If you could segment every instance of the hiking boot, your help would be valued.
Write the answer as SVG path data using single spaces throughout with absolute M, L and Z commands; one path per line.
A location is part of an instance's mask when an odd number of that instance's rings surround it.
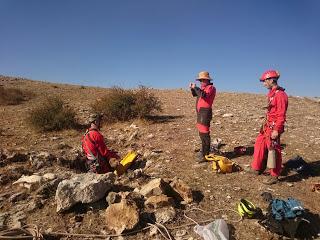
M 200 152 L 197 157 L 196 160 L 196 161 L 198 164 L 202 164 L 207 162 L 205 158 L 202 154 L 201 152 Z
M 263 183 L 264 184 L 268 185 L 272 185 L 278 183 L 279 179 L 278 181 L 278 177 L 272 176 L 270 176 L 264 180 Z

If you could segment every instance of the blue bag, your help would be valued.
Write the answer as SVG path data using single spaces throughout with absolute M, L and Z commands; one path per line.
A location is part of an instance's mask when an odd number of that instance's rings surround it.
M 273 199 L 271 203 L 271 207 L 272 213 L 273 218 L 279 221 L 289 219 L 293 219 L 297 217 L 302 216 L 305 210 L 304 209 L 301 203 L 297 200 L 293 198 L 288 198 L 287 201 L 279 199 Z

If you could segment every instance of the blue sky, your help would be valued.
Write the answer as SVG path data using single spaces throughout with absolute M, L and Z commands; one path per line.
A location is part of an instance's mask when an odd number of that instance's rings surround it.
M 310 96 L 319 96 L 320 84 L 319 78 L 320 66 L 320 1 L 316 0 L 240 0 L 117 0 L 93 0 L 87 1 L 77 0 L 0 0 L 0 74 L 26 77 L 37 80 L 106 87 L 110 86 L 135 87 L 140 84 L 156 88 L 187 88 L 188 83 L 193 80 L 199 71 L 208 70 L 213 76 L 218 91 L 266 93 L 258 80 L 263 71 L 274 68 L 281 72 L 280 85 L 286 88 L 289 95 Z

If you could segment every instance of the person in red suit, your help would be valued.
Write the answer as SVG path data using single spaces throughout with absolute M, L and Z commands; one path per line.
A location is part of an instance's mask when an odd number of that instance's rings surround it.
M 265 121 L 260 130 L 260 132 L 256 140 L 254 147 L 254 158 L 251 164 L 251 168 L 256 175 L 258 175 L 264 172 L 266 168 L 267 158 L 268 154 L 268 150 L 272 148 L 275 150 L 276 160 L 275 168 L 270 169 L 270 176 L 262 183 L 269 184 L 274 184 L 278 182 L 278 177 L 280 174 L 282 166 L 282 159 L 280 141 L 280 137 L 284 130 L 284 124 L 286 120 L 286 114 L 288 106 L 288 97 L 284 89 L 278 85 L 278 80 L 280 76 L 279 72 L 275 70 L 268 70 L 262 74 L 260 80 L 263 84 L 269 91 L 267 95 L 267 100 L 268 104 L 266 108 L 267 109 Z
M 98 114 L 92 114 L 89 119 L 90 127 L 82 137 L 82 149 L 86 157 L 86 164 L 88 172 L 99 173 L 106 173 L 112 171 L 114 167 L 118 164 L 119 157 L 116 152 L 108 149 L 104 141 L 104 138 L 100 131 L 101 124 L 102 120 L 102 115 Z
M 199 163 L 205 162 L 205 155 L 208 155 L 210 152 L 210 146 L 211 142 L 210 135 L 210 122 L 212 119 L 212 105 L 215 98 L 216 93 L 216 89 L 211 82 L 212 79 L 207 71 L 203 71 L 198 74 L 196 80 L 200 81 L 201 85 L 202 86 L 198 87 L 194 83 L 190 83 L 189 86 L 191 90 L 192 95 L 197 98 L 196 101 L 197 123 L 197 127 L 202 144 L 202 147 L 199 158 L 197 159 Z

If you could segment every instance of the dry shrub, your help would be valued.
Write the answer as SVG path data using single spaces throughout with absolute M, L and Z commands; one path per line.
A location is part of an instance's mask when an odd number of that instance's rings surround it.
M 13 88 L 5 88 L 2 86 L 0 86 L 0 105 L 16 105 L 21 103 L 22 102 L 31 98 L 32 94 L 28 93 L 30 92 L 19 90 L 21 89 Z
M 93 110 L 104 114 L 104 119 L 109 122 L 126 121 L 135 118 L 145 118 L 156 111 L 161 111 L 161 103 L 146 87 L 140 86 L 137 91 L 123 89 L 118 87 L 115 87 L 110 90 L 108 94 L 97 101 L 92 105 Z
M 162 109 L 160 100 L 151 93 L 149 89 L 143 86 L 140 86 L 138 90 L 135 94 L 135 103 L 133 107 L 135 113 L 138 118 L 144 118 L 156 111 L 161 111 Z
M 75 111 L 64 103 L 59 97 L 51 97 L 46 99 L 46 101 L 42 103 L 30 112 L 27 120 L 33 127 L 42 131 L 50 131 L 66 129 L 75 127 L 77 124 L 75 120 Z

